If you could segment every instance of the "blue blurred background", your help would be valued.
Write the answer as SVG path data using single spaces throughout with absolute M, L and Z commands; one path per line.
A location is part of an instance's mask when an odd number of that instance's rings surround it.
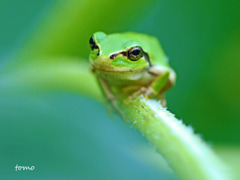
M 177 84 L 167 95 L 168 109 L 190 126 L 210 144 L 227 148 L 232 146 L 239 150 L 240 138 L 239 132 L 240 124 L 240 75 L 239 71 L 240 63 L 240 1 L 213 0 L 193 1 L 186 0 L 178 1 L 124 1 L 78 1 L 72 0 L 67 2 L 59 0 L 49 1 L 12 0 L 0 2 L 0 133 L 1 179 L 101 179 L 176 179 L 176 177 L 163 160 L 137 131 L 127 126 L 117 116 L 112 120 L 108 116 L 103 104 L 78 93 L 80 86 L 87 86 L 87 83 L 78 85 L 72 83 L 70 88 L 49 83 L 38 82 L 33 73 L 31 82 L 23 78 L 19 78 L 21 73 L 36 68 L 33 62 L 38 61 L 46 67 L 52 62 L 51 58 L 80 59 L 87 62 L 89 53 L 88 40 L 92 33 L 100 30 L 108 33 L 130 31 L 142 32 L 158 37 L 166 53 L 169 57 L 171 65 L 177 72 Z M 36 167 L 33 172 L 15 171 L 16 164 Z M 45 72 L 45 70 L 36 72 L 41 77 Z M 33 83 L 43 85 L 32 88 Z M 235 159 L 240 157 L 237 150 Z

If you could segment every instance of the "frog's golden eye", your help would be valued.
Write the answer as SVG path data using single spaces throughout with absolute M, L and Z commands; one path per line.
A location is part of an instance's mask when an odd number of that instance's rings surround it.
M 141 47 L 137 46 L 136 47 L 132 47 L 128 52 L 128 59 L 133 60 L 131 61 L 136 61 L 140 59 L 143 55 L 143 51 Z

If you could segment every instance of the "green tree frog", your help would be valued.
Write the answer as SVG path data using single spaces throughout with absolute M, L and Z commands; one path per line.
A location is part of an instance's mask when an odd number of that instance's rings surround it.
M 106 98 L 110 102 L 113 107 L 115 107 L 117 98 L 122 97 L 127 97 L 125 102 L 127 102 L 138 95 L 142 94 L 147 98 L 152 98 L 159 99 L 162 105 L 166 107 L 166 102 L 164 96 L 164 92 L 169 88 L 175 84 L 175 73 L 169 65 L 166 55 L 165 55 L 157 38 L 144 34 L 131 32 L 110 34 L 108 35 L 102 32 L 95 32 L 89 41 L 91 49 L 89 58 L 91 64 L 92 70 L 96 75 L 99 83 Z

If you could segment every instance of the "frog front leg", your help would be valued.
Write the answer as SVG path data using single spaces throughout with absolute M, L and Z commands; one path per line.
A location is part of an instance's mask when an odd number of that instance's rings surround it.
M 167 71 L 162 74 L 156 77 L 157 78 L 153 81 L 148 89 L 149 92 L 147 93 L 150 94 L 146 97 L 151 98 L 156 98 L 160 100 L 162 106 L 165 107 L 166 107 L 166 101 L 164 96 L 164 92 L 170 87 L 171 87 L 169 77 L 170 73 Z
M 149 73 L 156 77 L 154 79 L 148 86 L 144 87 L 142 87 L 131 96 L 129 100 L 141 94 L 143 94 L 147 99 L 151 99 L 156 98 L 160 100 L 161 100 L 161 105 L 165 107 L 166 105 L 166 101 L 164 96 L 164 92 L 171 87 L 172 87 L 175 82 L 175 72 L 170 69 L 165 70 L 158 68 L 154 67 L 154 68 L 149 70 Z M 153 71 L 150 71 L 151 70 Z

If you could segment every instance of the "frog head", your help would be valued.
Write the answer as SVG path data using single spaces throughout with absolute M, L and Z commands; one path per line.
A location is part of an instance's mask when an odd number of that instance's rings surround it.
M 125 72 L 132 73 L 141 72 L 148 68 L 151 64 L 148 55 L 144 50 L 139 41 L 138 41 L 132 36 L 125 34 L 112 34 L 108 35 L 102 32 L 95 32 L 90 39 L 89 43 L 91 48 L 91 50 L 89 58 L 93 68 L 101 72 L 106 73 L 112 73 L 110 72 L 117 73 Z

